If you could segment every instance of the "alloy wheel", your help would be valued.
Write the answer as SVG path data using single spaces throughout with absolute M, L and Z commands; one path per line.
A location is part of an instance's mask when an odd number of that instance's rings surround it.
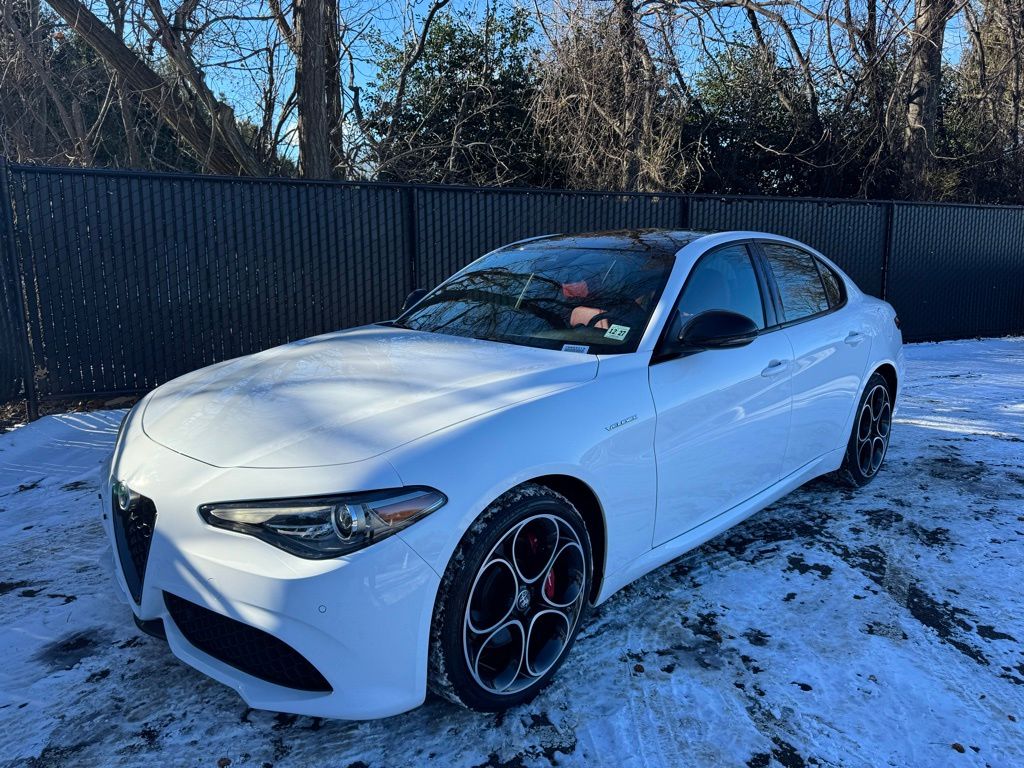
M 570 525 L 554 515 L 539 514 L 519 522 L 501 537 L 480 566 L 470 592 L 463 624 L 463 650 L 470 673 L 476 683 L 492 695 L 512 695 L 533 684 L 555 666 L 568 645 L 586 598 L 586 559 L 578 535 Z
M 892 411 L 890 396 L 886 386 L 879 384 L 874 386 L 865 399 L 858 417 L 856 440 L 856 453 L 858 468 L 865 478 L 873 477 L 880 467 L 887 449 L 891 427 Z

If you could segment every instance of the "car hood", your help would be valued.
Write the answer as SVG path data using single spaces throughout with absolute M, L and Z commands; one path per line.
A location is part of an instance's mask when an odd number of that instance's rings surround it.
M 149 396 L 141 424 L 149 438 L 179 453 L 219 467 L 305 467 L 349 463 L 375 456 L 415 439 L 481 414 L 593 379 L 598 368 L 597 357 L 379 326 L 370 326 L 315 337 L 201 369 L 159 387 Z

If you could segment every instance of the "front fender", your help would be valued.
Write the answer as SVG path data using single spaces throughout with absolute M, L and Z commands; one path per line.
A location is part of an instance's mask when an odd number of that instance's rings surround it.
M 584 385 L 512 406 L 460 424 L 397 449 L 387 456 L 405 485 L 431 485 L 448 495 L 447 506 L 399 534 L 441 576 L 465 532 L 481 513 L 502 493 L 528 480 L 545 475 L 567 475 L 583 482 L 595 491 L 603 510 L 607 545 L 603 572 L 608 575 L 650 548 L 653 532 L 657 481 L 654 454 L 655 413 L 647 380 L 647 366 L 614 365 L 605 373 L 606 362 L 602 360 L 602 376 Z

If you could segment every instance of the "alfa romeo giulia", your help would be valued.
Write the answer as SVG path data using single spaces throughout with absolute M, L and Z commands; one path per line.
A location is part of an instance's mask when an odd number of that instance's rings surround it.
M 140 628 L 165 636 L 174 655 L 239 692 L 251 707 L 320 716 L 370 718 L 396 714 L 423 703 L 428 689 L 473 709 L 496 711 L 527 701 L 548 684 L 565 659 L 589 609 L 644 574 L 718 534 L 817 476 L 832 472 L 854 486 L 870 482 L 883 463 L 903 373 L 902 339 L 896 314 L 887 303 L 864 294 L 829 258 L 791 239 L 758 232 L 635 231 L 528 239 L 488 253 L 430 291 L 416 292 L 397 319 L 299 341 L 193 372 L 153 390 L 127 414 L 106 472 L 101 514 L 115 553 L 115 572 Z

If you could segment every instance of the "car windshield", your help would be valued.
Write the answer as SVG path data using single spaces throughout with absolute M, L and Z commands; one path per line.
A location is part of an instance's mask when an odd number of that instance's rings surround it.
M 674 256 L 639 245 L 602 248 L 560 245 L 550 241 L 504 249 L 485 256 L 435 289 L 394 323 L 399 327 L 545 348 L 598 353 L 618 353 L 635 351 L 666 283 Z

